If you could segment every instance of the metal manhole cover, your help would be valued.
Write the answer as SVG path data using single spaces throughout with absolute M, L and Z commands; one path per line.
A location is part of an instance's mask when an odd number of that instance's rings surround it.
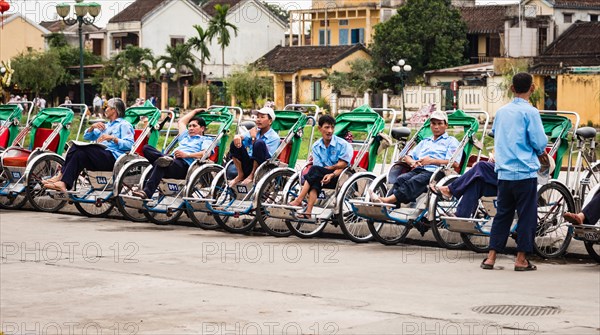
M 557 314 L 561 312 L 560 308 L 555 306 L 539 306 L 517 305 L 488 305 L 486 306 L 479 306 L 472 308 L 473 311 L 482 314 L 508 315 L 513 316 L 539 316 L 552 315 Z

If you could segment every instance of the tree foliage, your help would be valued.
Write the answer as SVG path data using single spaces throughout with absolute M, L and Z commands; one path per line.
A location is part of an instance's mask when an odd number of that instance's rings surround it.
M 208 30 L 204 30 L 201 26 L 197 25 L 193 25 L 198 35 L 191 38 L 187 41 L 188 45 L 200 53 L 200 58 L 199 56 L 200 64 L 201 82 L 204 83 L 204 66 L 206 61 L 210 60 L 211 53 L 210 55 L 209 45 L 213 37 L 210 35 Z
M 334 71 L 330 73 L 326 68 L 324 70 L 327 76 L 327 83 L 332 87 L 334 91 L 342 92 L 347 91 L 354 97 L 352 108 L 353 108 L 357 98 L 361 95 L 368 89 L 373 87 L 376 81 L 375 76 L 375 69 L 372 62 L 366 59 L 356 59 L 347 63 L 350 67 L 350 72 L 344 72 Z
M 265 2 L 263 0 L 262 4 L 266 7 L 275 15 L 282 20 L 287 23 L 289 20 L 289 16 L 290 16 L 289 12 L 284 9 L 280 6 L 278 4 Z
M 212 19 L 210 20 L 207 34 L 212 37 L 216 37 L 218 43 L 221 47 L 222 57 L 222 77 L 225 78 L 225 63 L 224 59 L 225 55 L 224 49 L 230 44 L 231 40 L 230 29 L 234 32 L 235 36 L 237 36 L 238 27 L 227 21 L 227 16 L 230 6 L 218 4 L 214 6 L 215 9 L 215 13 Z
M 378 76 L 393 79 L 391 68 L 399 59 L 405 59 L 412 67 L 412 76 L 419 76 L 428 70 L 457 66 L 465 64 L 464 52 L 467 42 L 466 35 L 467 31 L 466 24 L 462 21 L 459 11 L 451 5 L 451 0 L 407 0 L 405 4 L 387 21 L 376 26 L 372 48 L 372 56 L 379 71 Z
M 195 59 L 191 52 L 191 46 L 186 43 L 178 44 L 174 46 L 168 45 L 166 49 L 166 55 L 159 57 L 157 61 L 158 65 L 158 68 L 165 67 L 166 63 L 171 63 L 173 68 L 177 71 L 172 75 L 171 79 L 177 82 L 178 94 L 177 100 L 179 105 L 181 102 L 181 98 L 182 94 L 181 81 L 180 79 L 182 75 L 191 73 L 195 79 L 199 74 L 199 72 L 195 65 Z
M 40 92 L 49 92 L 64 81 L 66 72 L 60 61 L 57 54 L 53 52 L 42 52 L 32 51 L 26 54 L 22 53 L 12 59 L 12 67 L 14 71 L 13 79 L 15 83 L 25 90 L 29 90 L 35 93 L 36 97 Z
M 271 97 L 273 94 L 273 83 L 272 78 L 259 75 L 261 70 L 253 66 L 248 66 L 242 69 L 233 72 L 227 77 L 226 84 L 229 92 L 235 96 L 239 100 L 252 103 L 253 108 L 256 108 L 257 99 Z

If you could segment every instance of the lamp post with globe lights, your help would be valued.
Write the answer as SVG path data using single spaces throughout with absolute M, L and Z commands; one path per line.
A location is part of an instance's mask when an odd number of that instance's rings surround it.
M 84 78 L 83 65 L 84 61 L 83 52 L 84 48 L 83 43 L 83 32 L 82 25 L 92 25 L 100 13 L 101 9 L 101 5 L 94 2 L 87 3 L 82 0 L 75 0 L 77 4 L 73 5 L 74 9 L 75 17 L 70 17 L 71 6 L 67 3 L 63 3 L 56 5 L 56 9 L 57 13 L 62 19 L 65 24 L 71 26 L 78 24 L 78 28 L 80 59 L 80 97 L 81 103 L 85 103 Z
M 400 59 L 397 63 L 397 65 L 392 66 L 392 70 L 400 79 L 400 85 L 402 105 L 403 121 L 403 126 L 406 126 L 407 124 L 406 120 L 405 107 L 404 91 L 405 81 L 408 76 L 408 72 L 412 71 L 412 67 L 406 63 L 404 59 Z
M 172 76 L 177 72 L 176 68 L 172 66 L 173 64 L 169 62 L 168 62 L 164 64 L 164 66 L 159 69 L 160 74 L 166 79 L 166 87 L 163 94 L 164 98 L 161 105 L 161 109 L 165 109 L 169 107 L 168 104 L 169 95 L 168 92 L 169 81 L 170 81 Z

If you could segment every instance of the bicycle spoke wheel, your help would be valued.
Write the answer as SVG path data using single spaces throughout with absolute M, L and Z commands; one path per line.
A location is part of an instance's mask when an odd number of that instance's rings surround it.
M 364 201 L 368 190 L 376 176 L 370 174 L 358 176 L 347 181 L 342 187 L 341 192 L 343 195 L 343 200 L 337 206 L 336 222 L 340 227 L 347 238 L 356 243 L 364 243 L 369 241 L 374 237 L 369 229 L 367 221 L 368 220 L 355 214 L 352 209 L 351 200 L 355 200 Z M 376 192 L 381 193 L 385 191 L 381 189 Z
M 596 262 L 600 263 L 600 243 L 584 242 L 585 247 L 588 253 Z
M 394 245 L 403 242 L 411 229 L 412 225 L 408 224 L 375 222 L 372 220 L 368 220 L 367 225 L 374 239 L 385 245 Z M 387 194 L 386 179 L 381 179 L 374 189 L 376 194 L 380 196 L 386 196 Z
M 213 180 L 222 169 L 222 168 L 215 166 L 210 166 L 202 169 L 202 171 L 195 176 L 190 188 L 186 190 L 186 197 L 192 198 L 203 199 L 210 197 L 211 191 L 211 185 Z M 195 225 L 204 229 L 217 229 L 219 226 L 214 217 L 211 213 L 199 211 L 195 211 L 190 205 L 187 209 L 187 214 Z
M 286 237 L 292 235 L 292 233 L 286 225 L 285 220 L 276 218 L 269 217 L 267 214 L 264 206 L 270 204 L 282 204 L 285 197 L 284 188 L 290 177 L 293 176 L 294 172 L 286 169 L 278 171 L 267 177 L 261 185 L 257 193 L 258 197 L 257 216 L 260 227 L 272 236 L 279 237 Z
M 139 161 L 126 166 L 124 169 L 119 172 L 120 176 L 118 179 L 117 185 L 115 185 L 115 192 L 117 195 L 115 202 L 120 213 L 126 218 L 135 222 L 141 222 L 148 221 L 142 210 L 134 208 L 126 207 L 121 197 L 123 195 L 131 196 L 134 191 L 141 191 L 140 185 L 143 171 L 150 165 L 148 161 Z
M 13 210 L 22 208 L 27 201 L 27 197 L 25 192 L 22 192 L 16 195 L 13 194 L 9 195 L 4 195 L 0 196 L 0 209 L 11 209 Z M 8 176 L 9 171 L 7 169 L 3 169 L 0 172 L 0 189 L 6 189 L 10 184 L 11 180 Z
M 114 207 L 114 203 L 110 200 L 109 201 L 91 202 L 75 202 L 74 204 L 80 213 L 89 217 L 106 217 Z M 80 195 L 81 194 L 88 194 L 93 191 L 92 186 L 87 176 L 80 176 L 76 181 L 73 189 L 78 191 Z M 88 195 L 82 200 L 95 200 Z
M 553 258 L 561 256 L 568 248 L 572 235 L 572 231 L 563 216 L 564 212 L 575 212 L 575 206 L 573 198 L 570 193 L 563 185 L 556 183 L 549 183 L 544 185 L 539 189 L 537 202 L 538 206 L 538 220 L 534 243 L 534 250 L 541 256 L 547 258 Z
M 64 162 L 62 158 L 54 155 L 49 155 L 42 158 L 35 163 L 27 177 L 27 187 L 26 189 L 27 197 L 34 208 L 40 211 L 49 212 L 55 212 L 61 209 L 66 204 L 65 200 L 54 199 L 42 185 L 42 180 L 50 178 L 59 173 Z
M 440 218 L 444 216 L 455 216 L 456 208 L 459 200 L 453 197 L 451 200 L 444 200 L 439 196 L 435 196 L 433 202 L 434 200 L 435 215 L 434 222 L 431 223 L 431 230 L 436 240 L 440 246 L 450 249 L 461 249 L 465 244 L 460 233 L 448 230 L 448 226 L 445 220 Z M 446 186 L 452 183 L 455 179 L 449 179 L 443 184 Z

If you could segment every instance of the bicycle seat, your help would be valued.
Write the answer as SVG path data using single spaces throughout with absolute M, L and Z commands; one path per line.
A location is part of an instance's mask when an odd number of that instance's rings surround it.
M 401 127 L 399 128 L 393 128 L 391 134 L 393 138 L 397 140 L 401 140 L 409 137 L 411 133 L 411 131 L 409 128 L 405 127 Z
M 581 127 L 583 128 L 579 128 L 576 132 L 576 135 L 581 138 L 588 139 L 593 138 L 595 137 L 597 133 L 595 129 L 591 127 Z

